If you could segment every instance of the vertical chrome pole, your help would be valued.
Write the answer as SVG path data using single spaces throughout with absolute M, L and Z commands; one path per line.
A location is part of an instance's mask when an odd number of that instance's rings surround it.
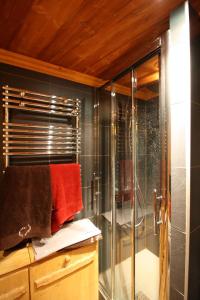
M 81 107 L 78 106 L 80 105 L 78 100 L 77 98 L 76 103 L 76 108 L 77 112 L 76 119 L 76 135 L 77 133 L 76 140 L 76 163 L 80 162 L 79 161 L 79 125 L 80 119 L 79 121 L 81 114 Z
M 135 113 L 136 109 L 134 95 L 134 89 L 136 88 L 136 84 L 137 80 L 134 70 L 132 70 L 131 77 L 131 112 L 132 110 L 131 119 L 131 133 L 132 137 L 131 139 L 132 143 L 132 147 L 131 151 L 132 157 L 132 179 L 133 180 L 132 185 L 133 190 L 132 193 L 132 207 L 131 211 L 132 215 L 131 220 L 132 220 L 131 229 L 131 242 L 132 248 L 131 246 L 132 273 L 131 271 L 132 276 L 131 295 L 131 299 L 134 300 L 135 298 L 135 215 L 136 195 L 136 166 L 136 126 Z
M 116 254 L 116 211 L 115 192 L 115 172 L 116 152 L 116 95 L 113 89 L 111 92 L 111 300 L 116 300 L 115 295 L 115 274 Z
M 7 143 L 5 143 L 5 153 L 4 166 L 5 170 L 8 166 L 9 164 L 9 157 L 7 153 L 6 153 L 8 148 L 6 148 L 10 145 Z M 9 111 L 8 107 L 5 107 L 5 112 L 4 110 L 5 116 L 4 114 L 5 123 L 9 123 Z M 6 137 L 5 138 L 5 142 L 7 142 L 8 141 L 7 132 L 5 132 Z M 7 88 L 5 91 L 6 95 L 8 92 Z M 6 102 L 4 103 L 7 105 L 10 103 Z M 5 128 L 8 129 L 8 127 L 6 124 Z M 8 99 L 8 96 L 5 96 L 6 99 Z M 6 87 L 8 87 L 7 85 Z
M 159 239 L 160 247 L 159 253 L 160 263 L 160 269 L 159 274 L 160 278 L 159 289 L 159 297 L 162 299 L 168 299 L 169 295 L 170 295 L 169 284 L 170 264 L 169 260 L 170 242 L 170 213 L 170 193 L 171 195 L 170 186 L 171 173 L 170 166 L 171 162 L 170 155 L 170 132 L 169 105 L 168 101 L 169 75 L 169 31 L 161 36 L 160 45 L 161 43 L 161 51 L 159 73 L 160 73 L 159 88 L 159 118 L 160 138 L 161 160 L 160 195 L 161 193 L 160 211 L 162 223 L 160 226 L 160 235 Z
M 95 169 L 93 173 L 93 181 L 92 179 L 93 185 L 92 195 L 93 201 L 93 207 L 95 218 L 96 224 L 99 228 L 100 224 L 100 220 L 99 218 L 100 212 L 100 179 L 101 181 L 100 172 L 100 167 L 99 158 L 100 148 L 99 150 L 100 144 L 99 145 L 100 141 L 99 142 L 100 134 L 100 130 L 99 125 L 100 121 L 99 116 L 99 92 L 96 90 L 95 98 L 94 103 L 94 120 L 93 118 L 94 124 L 94 132 L 93 130 L 94 136 L 94 145 L 95 165 Z

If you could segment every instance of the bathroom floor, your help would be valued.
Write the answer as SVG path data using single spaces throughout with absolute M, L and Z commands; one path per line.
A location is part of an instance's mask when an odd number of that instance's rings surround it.
M 136 266 L 137 264 L 135 277 L 136 283 L 135 289 L 136 291 L 136 300 L 146 300 L 159 299 L 158 289 L 159 283 L 159 258 L 147 249 L 144 249 L 136 254 L 135 262 Z M 116 289 L 117 299 L 124 300 L 131 299 L 131 279 L 129 275 L 131 271 L 131 266 L 132 264 L 130 256 L 116 265 Z M 100 282 L 106 282 L 109 287 L 111 276 L 110 268 L 100 274 Z M 143 270 L 146 270 L 144 274 Z M 148 268 L 145 267 L 148 266 Z

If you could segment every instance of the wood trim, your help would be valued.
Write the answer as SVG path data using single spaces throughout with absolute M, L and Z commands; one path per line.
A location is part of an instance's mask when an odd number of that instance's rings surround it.
M 147 101 L 154 98 L 158 97 L 159 94 L 152 91 L 147 88 L 143 87 L 145 88 L 138 89 L 134 94 L 134 97 L 138 99 Z M 111 88 L 111 86 L 109 86 L 105 89 L 108 91 L 111 91 L 113 87 L 115 91 L 115 92 L 124 95 L 132 97 L 131 96 L 131 88 L 118 84 L 113 84 Z
M 82 268 L 93 262 L 95 257 L 95 251 L 87 256 L 84 257 L 76 261 L 70 265 L 69 266 L 65 264 L 61 269 L 57 270 L 46 275 L 34 281 L 34 283 L 37 289 L 44 286 L 51 284 L 59 279 L 60 279 Z
M 14 289 L 11 289 L 8 293 L 4 293 L 0 295 L 0 300 L 6 300 L 7 298 L 7 300 L 11 299 L 9 300 L 13 299 L 11 300 L 17 299 L 27 293 L 27 288 L 25 286 L 21 286 Z
M 140 87 L 144 85 L 150 84 L 154 82 L 159 81 L 159 72 L 155 72 L 152 74 L 150 74 L 141 78 L 138 79 L 138 81 L 137 86 Z
M 61 78 L 86 85 L 93 87 L 99 87 L 105 84 L 107 81 L 103 80 L 99 78 L 82 73 L 66 68 L 46 62 L 20 54 L 16 53 L 0 48 L 0 62 L 22 68 L 42 73 Z
M 114 87 L 114 91 L 117 93 L 128 96 L 131 96 L 131 88 L 129 87 L 124 86 L 116 83 L 115 82 L 112 86 L 110 85 L 107 87 L 106 88 L 107 91 L 111 91 Z

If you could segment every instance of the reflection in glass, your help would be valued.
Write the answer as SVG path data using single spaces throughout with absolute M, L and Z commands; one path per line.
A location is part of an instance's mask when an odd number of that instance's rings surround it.
M 132 71 L 128 73 L 101 91 L 100 102 L 100 119 L 102 151 L 105 154 L 101 156 L 102 172 L 107 178 L 102 186 L 102 197 L 100 217 L 100 222 L 103 233 L 103 239 L 100 246 L 100 284 L 110 297 L 121 300 L 144 299 L 159 300 L 159 262 L 160 226 L 154 223 L 156 206 L 156 220 L 159 221 L 160 205 L 161 201 L 157 201 L 161 194 L 161 143 L 159 91 L 159 57 L 156 55 Z M 108 153 L 104 148 L 108 147 Z M 156 205 L 154 201 L 154 195 L 156 199 Z
M 137 86 L 134 93 L 135 107 L 135 122 L 136 127 L 135 136 L 136 142 L 135 165 L 135 188 L 139 196 L 135 204 L 135 218 L 136 220 L 142 216 L 142 223 L 135 229 L 135 291 L 136 299 L 146 299 L 159 300 L 159 225 L 154 226 L 154 190 L 157 191 L 156 197 L 160 196 L 161 188 L 160 184 L 161 178 L 161 158 L 160 135 L 159 100 L 159 65 L 158 56 L 155 56 L 134 70 L 137 75 Z M 159 206 L 157 209 L 159 215 Z

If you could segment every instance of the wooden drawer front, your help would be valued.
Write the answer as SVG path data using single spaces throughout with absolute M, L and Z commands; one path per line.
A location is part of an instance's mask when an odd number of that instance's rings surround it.
M 74 250 L 60 253 L 60 254 L 45 261 L 36 263 L 30 267 L 30 277 L 31 299 L 34 300 L 84 300 L 94 300 L 98 299 L 98 260 L 97 243 Z
M 0 300 L 15 300 L 13 299 L 28 300 L 29 298 L 29 286 L 28 269 L 24 269 L 1 277 L 0 280 Z
M 0 275 L 6 274 L 13 271 L 17 271 L 17 269 L 27 266 L 30 264 L 30 259 L 28 250 L 25 246 L 25 248 L 20 249 L 9 253 L 8 251 L 4 252 L 6 253 L 0 260 Z

